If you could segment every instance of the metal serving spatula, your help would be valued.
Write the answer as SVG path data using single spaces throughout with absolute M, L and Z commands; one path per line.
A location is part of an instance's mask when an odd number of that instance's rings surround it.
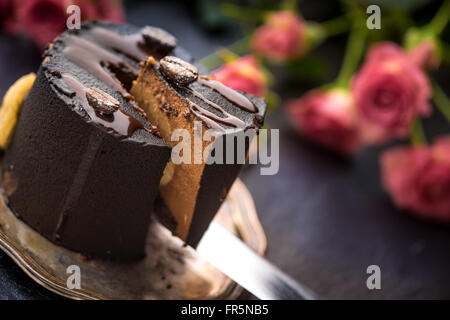
M 216 222 L 213 221 L 204 235 L 197 248 L 197 252 L 214 266 L 258 298 L 264 300 L 310 300 L 315 299 L 314 294 L 308 289 L 298 283 L 251 249 L 231 233 Z

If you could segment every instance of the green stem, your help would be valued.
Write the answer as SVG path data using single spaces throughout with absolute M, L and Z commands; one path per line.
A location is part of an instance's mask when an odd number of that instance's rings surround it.
M 401 34 L 405 33 L 413 24 L 413 22 L 411 18 L 405 10 L 399 9 L 393 9 L 391 12 L 390 16 L 386 18 L 384 19 L 384 23 L 386 23 L 386 19 L 390 22 L 390 24 L 394 25 Z
M 326 37 L 330 37 L 347 31 L 349 27 L 349 22 L 347 16 L 340 16 L 342 17 L 335 18 L 317 25 L 317 27 L 324 31 L 324 37 L 318 41 L 314 42 L 313 47 L 319 45 Z M 228 46 L 227 47 L 228 50 L 240 56 L 248 53 L 249 49 L 249 44 L 253 35 L 250 32 L 250 34 L 235 42 Z M 223 61 L 217 51 L 216 52 L 202 59 L 201 62 L 207 69 L 212 70 L 222 65 Z M 315 25 L 311 24 L 310 26 L 311 28 Z
M 443 31 L 448 23 L 450 19 L 450 0 L 446 0 L 439 9 L 438 11 L 432 20 L 428 25 L 427 27 L 430 31 L 436 35 L 440 35 Z
M 236 55 L 236 56 L 240 56 L 248 53 L 249 43 L 251 39 L 251 35 L 248 35 L 242 38 L 228 46 L 226 48 L 227 51 Z M 222 52 L 219 48 L 219 50 L 205 57 L 200 61 L 208 70 L 212 70 L 217 68 L 224 63 Z
M 293 11 L 297 11 L 298 9 L 298 0 L 283 0 L 282 2 L 281 9 L 284 10 Z
M 252 37 L 252 34 L 251 34 L 244 37 L 239 40 L 228 46 L 228 49 L 238 55 L 242 55 L 248 53 L 249 47 L 250 42 Z
M 364 27 L 362 28 L 356 24 L 350 34 L 345 53 L 341 69 L 335 83 L 338 85 L 336 86 L 344 87 L 348 86 L 350 80 L 352 76 L 356 70 L 362 55 L 364 51 L 365 42 L 367 33 Z
M 449 44 L 445 42 L 441 41 L 440 43 L 442 47 L 442 58 L 443 62 L 450 64 L 450 44 Z
M 417 146 L 425 144 L 427 144 L 427 140 L 425 135 L 421 121 L 419 117 L 417 117 L 414 121 L 411 127 L 411 130 L 410 137 L 412 145 Z
M 349 30 L 350 24 L 347 15 L 343 15 L 343 16 L 338 17 L 324 22 L 320 24 L 323 28 L 325 32 L 325 36 L 327 37 L 331 37 L 345 32 Z
M 246 8 L 232 4 L 225 3 L 220 6 L 220 10 L 223 15 L 229 18 L 252 23 L 259 23 L 263 20 L 265 16 L 272 12 L 271 11 L 258 9 L 254 9 Z
M 433 94 L 432 99 L 436 107 L 443 115 L 446 118 L 449 123 L 450 121 L 450 100 L 442 88 L 438 85 L 436 81 L 433 81 Z
M 205 68 L 209 70 L 213 70 L 217 68 L 223 64 L 223 62 L 222 57 L 217 53 L 219 52 L 216 52 L 212 54 L 207 56 L 200 60 L 200 62 Z

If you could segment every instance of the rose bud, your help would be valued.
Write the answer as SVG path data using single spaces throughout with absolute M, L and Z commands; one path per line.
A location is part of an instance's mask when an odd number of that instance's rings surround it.
M 381 165 L 383 182 L 386 189 L 391 196 L 395 205 L 401 209 L 405 209 L 421 217 L 437 221 L 450 222 L 450 137 L 440 138 L 432 147 L 424 147 L 424 146 L 412 148 L 400 147 L 387 151 L 381 156 Z
M 342 89 L 333 89 L 323 90 L 317 89 L 309 92 L 301 98 L 288 102 L 287 107 L 287 112 L 294 127 L 305 136 L 311 140 L 321 145 L 344 154 L 351 154 L 357 151 L 361 145 L 358 133 L 356 114 L 353 98 L 348 90 Z
M 354 77 L 352 85 L 352 89 L 361 123 L 362 137 L 368 143 L 380 143 L 396 137 L 403 137 L 408 134 L 412 120 L 419 115 L 428 115 L 431 111 L 429 101 L 431 94 L 431 88 L 429 80 L 424 72 L 412 62 L 408 55 L 399 47 L 392 43 L 380 43 L 371 48 L 362 67 Z
M 253 95 L 263 97 L 265 96 L 267 89 L 267 80 L 257 61 L 251 56 L 246 56 L 225 64 L 221 67 L 212 73 L 216 80 L 220 81 L 227 86 L 236 90 L 246 92 Z
M 412 62 L 421 68 L 425 70 L 430 69 L 434 69 L 438 67 L 441 61 L 442 51 L 442 46 L 438 36 L 434 35 L 429 32 L 427 28 L 417 28 L 413 27 L 408 30 L 405 35 L 405 47 L 407 51 Z
M 251 43 L 251 47 L 254 52 L 268 59 L 281 62 L 297 58 L 305 52 L 307 41 L 306 31 L 307 29 L 306 25 L 301 17 L 293 12 L 289 11 L 281 11 L 270 14 L 267 18 L 264 24 L 255 30 Z

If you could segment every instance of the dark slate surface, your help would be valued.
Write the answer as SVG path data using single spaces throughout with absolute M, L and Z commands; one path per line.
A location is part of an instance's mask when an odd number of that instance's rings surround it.
M 447 285 L 450 281 L 450 231 L 448 227 L 425 223 L 396 210 L 382 189 L 379 177 L 378 157 L 380 150 L 373 148 L 365 151 L 352 161 L 346 160 L 304 142 L 293 132 L 281 108 L 269 117 L 269 126 L 280 129 L 280 170 L 277 176 L 260 176 L 258 167 L 248 168 L 241 176 L 253 195 L 269 240 L 268 259 L 311 288 L 322 298 L 388 299 L 393 298 L 450 298 L 450 290 Z M 149 4 L 128 2 L 128 21 L 138 25 L 152 24 L 165 28 L 180 38 L 180 43 L 196 56 L 205 56 L 218 46 L 231 43 L 237 36 L 234 32 L 213 35 L 204 33 L 184 6 L 171 1 Z M 0 97 L 4 94 L 9 85 L 21 75 L 36 70 L 40 62 L 39 55 L 28 42 L 0 34 Z M 58 297 L 42 288 L 31 280 L 4 254 L 0 252 L 0 299 L 53 299 Z M 340 59 L 345 38 L 337 38 L 317 50 L 317 54 L 328 59 L 334 68 Z M 373 264 L 380 265 L 382 274 L 382 290 L 370 292 L 366 287 L 366 267 Z M 426 127 L 431 136 L 450 131 L 449 125 L 437 115 L 425 121 Z M 299 96 L 308 87 L 288 82 L 281 82 L 277 85 L 283 98 Z M 319 18 L 323 15 L 334 14 L 332 6 L 305 6 L 303 11 L 308 18 Z M 437 74 L 441 83 L 450 83 L 449 69 L 444 69 Z

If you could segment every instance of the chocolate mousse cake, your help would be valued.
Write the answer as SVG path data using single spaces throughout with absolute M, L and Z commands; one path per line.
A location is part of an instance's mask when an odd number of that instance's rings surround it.
M 199 75 L 198 69 L 193 65 L 175 56 L 166 56 L 158 62 L 151 57 L 147 58 L 141 69 L 138 79 L 134 83 L 131 92 L 139 105 L 144 109 L 152 123 L 158 126 L 161 135 L 171 147 L 175 147 L 180 141 L 172 141 L 172 135 L 176 129 L 185 129 L 191 138 L 191 162 L 174 164 L 171 160 L 166 168 L 166 174 L 159 187 L 164 220 L 172 222 L 168 227 L 178 236 L 192 246 L 196 246 L 222 203 L 239 172 L 243 163 L 237 161 L 236 142 L 231 140 L 249 129 L 258 130 L 263 123 L 267 106 L 264 100 L 232 89 L 206 75 Z M 203 136 L 206 128 L 215 131 L 213 142 L 203 141 L 200 151 L 195 149 L 194 136 Z M 207 158 L 215 158 L 214 150 L 222 146 L 223 159 L 213 162 Z M 231 163 L 226 162 L 228 143 L 232 143 L 231 147 L 234 154 Z M 201 161 L 195 161 L 195 152 L 201 153 Z M 246 154 L 250 143 L 249 139 L 245 142 Z M 219 139 L 222 143 L 215 145 Z M 196 127 L 195 122 L 201 125 Z M 172 219 L 167 219 L 168 214 Z
M 177 46 L 177 39 L 159 28 L 93 22 L 82 25 L 80 30 L 67 31 L 59 36 L 48 46 L 32 87 L 24 100 L 10 144 L 5 151 L 1 166 L 3 187 L 10 207 L 17 216 L 52 242 L 90 257 L 118 259 L 136 259 L 144 256 L 147 233 L 151 214 L 156 210 L 158 218 L 178 236 L 191 245 L 196 245 L 225 198 L 242 165 L 213 163 L 175 164 L 171 161 L 171 150 L 175 145 L 170 136 L 176 128 L 185 129 L 194 134 L 196 122 L 201 124 L 200 130 L 212 129 L 224 136 L 261 126 L 267 107 L 263 100 L 231 89 L 204 75 L 199 75 L 198 67 L 184 50 Z M 202 150 L 209 150 L 211 143 L 202 143 Z
M 91 257 L 128 259 L 142 257 L 150 219 L 163 170 L 170 156 L 170 149 L 126 90 L 138 74 L 140 60 L 155 52 L 160 55 L 161 49 L 157 47 L 157 33 L 149 46 L 145 42 L 153 36 L 148 29 L 146 34 L 136 27 L 102 23 L 91 23 L 74 32 L 66 32 L 57 37 L 44 53 L 44 58 L 33 86 L 23 104 L 15 133 L 2 161 L 2 172 L 4 187 L 10 207 L 16 215 L 51 241 Z

